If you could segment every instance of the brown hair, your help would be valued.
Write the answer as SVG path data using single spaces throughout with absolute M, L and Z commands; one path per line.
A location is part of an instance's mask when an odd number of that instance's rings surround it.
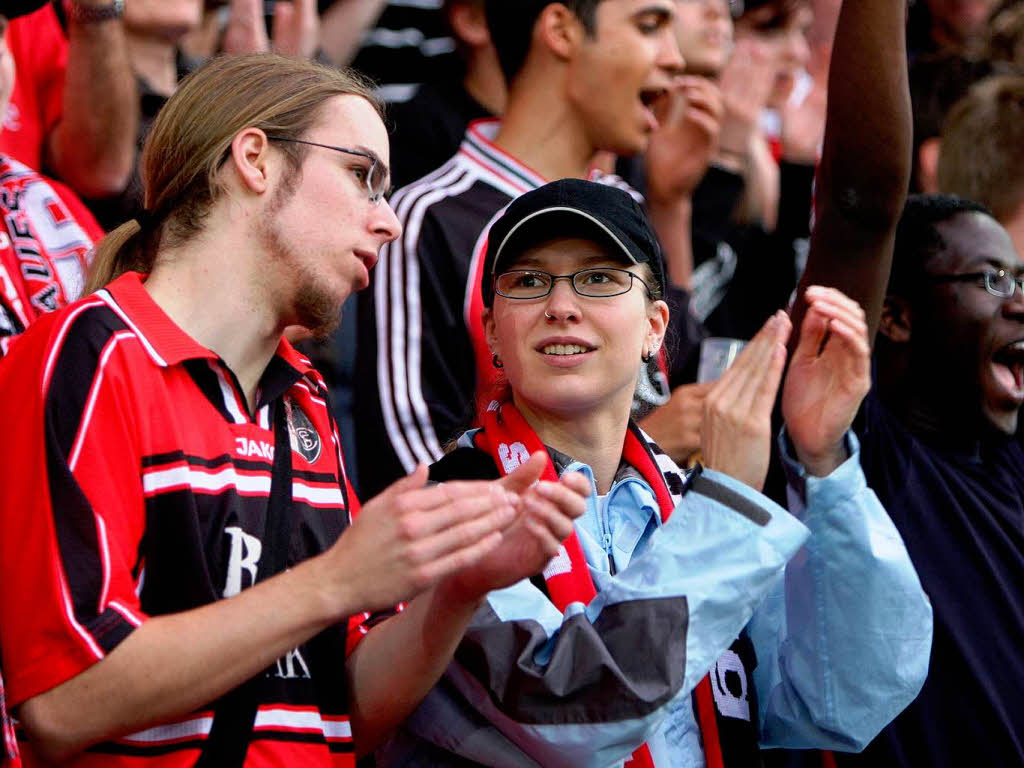
M 986 43 L 985 57 L 991 61 L 1009 64 L 1019 68 L 1024 67 L 1024 4 L 1014 4 L 1001 11 L 990 20 L 988 36 Z
M 85 292 L 95 291 L 126 271 L 151 272 L 158 248 L 179 246 L 199 233 L 219 190 L 217 174 L 228 154 L 235 135 L 251 126 L 282 138 L 300 138 L 314 126 L 323 103 L 334 96 L 355 95 L 365 99 L 381 113 L 381 108 L 367 82 L 354 72 L 330 68 L 308 60 L 269 54 L 217 57 L 186 78 L 157 116 L 140 158 L 144 192 L 144 212 L 140 219 L 127 222 L 110 233 L 97 246 Z M 279 145 L 294 175 L 299 173 L 306 149 L 305 145 L 284 142 Z
M 1003 75 L 991 77 L 978 83 L 951 111 L 943 130 L 938 172 L 940 191 L 945 194 L 955 194 L 985 204 L 999 220 L 1015 213 L 1024 200 L 1024 176 L 1020 173 L 1024 165 L 1024 76 Z

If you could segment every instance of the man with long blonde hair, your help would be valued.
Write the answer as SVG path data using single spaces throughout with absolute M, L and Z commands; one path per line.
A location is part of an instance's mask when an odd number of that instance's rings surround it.
M 0 367 L 0 421 L 18 453 L 0 469 L 0 645 L 9 701 L 24 730 L 20 743 L 26 765 L 49 761 L 77 765 L 351 765 L 414 707 L 438 679 L 482 595 L 541 569 L 583 509 L 581 478 L 535 484 L 543 466 L 539 456 L 504 482 L 454 483 L 427 488 L 423 466 L 360 508 L 348 484 L 322 378 L 281 336 L 287 325 L 328 328 L 351 292 L 365 286 L 380 247 L 398 236 L 401 228 L 383 196 L 388 186 L 388 141 L 381 115 L 366 86 L 348 74 L 276 55 L 218 59 L 185 81 L 157 119 L 144 151 L 145 215 L 113 232 L 98 248 L 89 296 L 36 322 Z M 474 566 L 485 558 L 509 560 L 501 580 Z

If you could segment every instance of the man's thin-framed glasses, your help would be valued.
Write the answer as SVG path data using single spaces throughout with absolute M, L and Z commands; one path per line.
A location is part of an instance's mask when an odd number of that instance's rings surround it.
M 934 282 L 973 282 L 983 287 L 991 294 L 997 297 L 1005 299 L 1011 298 L 1018 286 L 1024 296 L 1024 276 L 1018 276 L 1001 269 L 981 272 L 943 275 L 928 275 L 928 279 Z
M 584 297 L 601 298 L 611 297 L 627 293 L 632 287 L 634 281 L 639 282 L 647 290 L 648 296 L 652 295 L 651 289 L 643 279 L 626 269 L 606 267 L 582 269 L 568 275 L 555 275 L 539 270 L 511 270 L 498 275 L 494 281 L 494 290 L 496 294 L 508 299 L 519 300 L 540 299 L 550 294 L 556 281 L 562 279 L 568 280 L 576 293 Z
M 370 166 L 366 173 L 365 181 L 370 201 L 375 204 L 384 199 L 388 192 L 389 175 L 387 167 L 383 164 L 377 156 L 371 153 L 354 149 L 330 145 L 299 139 L 267 135 L 268 140 L 302 144 L 324 148 L 350 155 L 364 158 L 370 160 Z

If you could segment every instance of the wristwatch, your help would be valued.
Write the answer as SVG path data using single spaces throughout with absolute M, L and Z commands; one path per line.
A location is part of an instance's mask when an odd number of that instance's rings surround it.
M 100 6 L 88 5 L 76 0 L 64 0 L 64 10 L 69 20 L 79 24 L 87 24 L 96 23 L 122 18 L 124 11 L 124 0 L 113 0 L 108 4 Z

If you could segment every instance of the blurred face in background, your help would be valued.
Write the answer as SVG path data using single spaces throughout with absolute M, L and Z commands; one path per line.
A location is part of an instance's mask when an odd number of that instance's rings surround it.
M 203 0 L 131 0 L 125 3 L 124 23 L 129 31 L 141 35 L 166 38 L 170 40 L 176 40 L 201 24 L 204 6 Z
M 810 60 L 811 52 L 808 39 L 814 20 L 814 12 L 808 0 L 776 0 L 760 6 L 746 13 L 736 21 L 736 39 L 746 36 L 755 36 L 768 43 L 776 72 L 775 82 L 768 106 L 779 109 L 786 103 L 801 72 L 805 71 Z
M 666 95 L 684 66 L 673 30 L 676 0 L 605 0 L 597 6 L 594 35 L 582 36 L 570 62 L 566 95 L 588 134 L 592 146 L 625 155 L 632 155 L 646 150 L 651 134 L 658 126 L 654 106 Z
M 926 0 L 932 22 L 932 33 L 938 43 L 961 43 L 983 31 L 990 14 L 997 4 L 997 0 Z
M 733 46 L 733 25 L 728 0 L 676 0 L 676 17 L 674 27 L 676 38 L 685 63 L 686 74 L 694 74 L 717 79 L 728 60 Z

